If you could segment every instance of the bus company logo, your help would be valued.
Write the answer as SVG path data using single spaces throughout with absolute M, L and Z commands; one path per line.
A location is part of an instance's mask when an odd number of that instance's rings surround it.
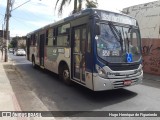
M 2 112 L 2 117 L 12 117 L 11 112 Z
M 53 53 L 57 53 L 57 49 L 53 49 Z
M 118 76 L 121 74 L 119 73 L 115 73 L 107 72 L 107 75 L 111 75 Z
M 57 49 L 53 49 L 53 55 L 57 55 Z

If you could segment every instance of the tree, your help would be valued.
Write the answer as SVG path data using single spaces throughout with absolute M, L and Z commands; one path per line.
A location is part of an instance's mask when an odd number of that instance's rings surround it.
M 9 43 L 8 48 L 13 48 L 12 44 L 10 44 Z
M 72 14 L 73 14 L 80 11 L 82 8 L 82 4 L 83 0 L 74 0 L 74 8 L 72 12 Z M 66 4 L 66 3 L 70 4 L 72 0 L 61 0 L 61 1 L 60 6 L 58 10 L 58 14 L 61 15 L 64 7 Z M 86 2 L 86 7 L 89 8 L 96 8 L 98 4 L 97 1 L 98 0 L 92 1 L 94 0 L 89 1 L 91 0 L 85 0 Z M 55 7 L 55 10 L 57 6 L 60 1 L 60 0 L 57 0 Z
M 12 48 L 16 48 L 17 46 L 17 42 L 18 44 L 17 39 L 18 38 L 14 37 L 11 42 L 10 44 L 14 47 Z
M 3 59 L 3 51 L 5 47 L 5 43 L 3 38 L 0 37 L 0 50 L 2 54 L 1 59 Z
M 20 48 L 25 49 L 26 47 L 26 36 L 21 36 L 23 37 L 15 36 L 17 37 L 13 37 L 11 42 L 9 43 L 11 44 L 13 48 Z
M 96 1 L 92 1 L 86 0 L 87 4 L 86 2 L 86 8 L 97 8 L 98 2 L 97 4 L 97 0 Z

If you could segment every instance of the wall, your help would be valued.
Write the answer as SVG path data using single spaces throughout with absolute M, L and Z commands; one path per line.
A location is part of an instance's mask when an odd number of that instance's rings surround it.
M 143 69 L 146 73 L 150 73 L 160 75 L 160 40 L 158 39 L 142 39 L 142 43 L 143 49 L 142 47 L 143 61 Z
M 21 46 L 22 44 L 26 46 L 26 40 L 22 39 L 18 40 L 18 46 Z
M 142 44 L 143 62 L 143 68 L 144 72 L 149 73 L 160 75 L 160 1 L 154 1 L 156 2 L 145 3 L 147 4 L 142 4 L 130 7 L 123 9 L 123 12 L 137 19 L 140 29 L 142 40 Z

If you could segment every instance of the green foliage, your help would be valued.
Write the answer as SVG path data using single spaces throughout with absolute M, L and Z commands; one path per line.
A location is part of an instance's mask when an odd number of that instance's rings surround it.
M 16 38 L 13 38 L 11 42 L 10 43 L 14 49 L 15 48 L 17 47 L 17 43 L 18 43 Z
M 96 0 L 96 3 L 95 1 L 91 1 L 85 0 L 87 1 L 86 6 L 86 8 L 97 8 L 98 4 Z
M 26 39 L 26 36 L 21 36 L 23 37 L 15 36 L 17 37 L 13 37 L 12 40 L 17 40 Z
M 17 36 L 18 37 L 13 37 L 11 43 L 10 43 L 14 49 L 15 48 L 20 47 L 21 48 L 25 48 L 25 45 L 24 44 L 19 46 L 18 45 L 18 40 L 25 40 L 26 38 L 26 36 L 19 37 Z
M 74 0 L 74 8 L 72 12 L 72 14 L 73 14 L 80 11 L 82 8 L 82 4 L 83 0 Z M 60 7 L 58 9 L 58 14 L 61 15 L 62 15 L 63 9 L 64 7 L 67 3 L 70 4 L 72 0 L 61 0 L 61 4 L 60 2 Z M 93 1 L 94 0 L 85 0 L 86 2 L 86 7 L 89 8 L 97 8 L 97 4 L 98 6 L 97 0 Z M 55 10 L 57 6 L 60 1 L 60 0 L 58 0 L 56 1 Z
M 14 45 L 10 44 L 9 43 L 8 48 L 13 48 L 13 46 Z

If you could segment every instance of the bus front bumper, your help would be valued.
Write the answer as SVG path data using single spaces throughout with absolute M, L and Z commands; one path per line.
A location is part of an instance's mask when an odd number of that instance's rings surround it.
M 143 71 L 139 76 L 127 78 L 123 78 L 117 79 L 118 78 L 114 79 L 115 78 L 110 79 L 106 79 L 101 77 L 95 73 L 93 76 L 94 91 L 102 91 L 115 89 L 124 88 L 129 86 L 136 85 L 142 83 L 143 75 Z M 129 82 L 131 83 L 126 85 L 125 82 L 125 81 Z

